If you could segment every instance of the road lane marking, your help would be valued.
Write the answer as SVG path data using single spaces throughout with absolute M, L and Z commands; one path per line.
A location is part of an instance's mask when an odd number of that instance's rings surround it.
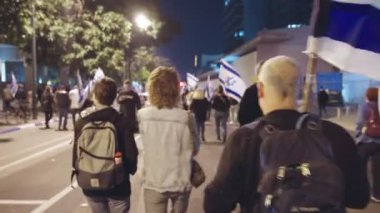
M 73 191 L 73 188 L 70 186 L 68 186 L 50 199 L 32 211 L 31 213 L 42 213 L 49 209 L 51 207 L 56 203 L 63 198 L 72 191 Z
M 1 157 L 0 156 L 0 161 L 14 157 L 16 155 L 18 155 L 23 154 L 38 148 L 51 144 L 53 144 L 60 141 L 67 140 L 73 137 L 71 136 L 65 136 L 58 139 L 56 139 L 43 143 L 36 146 L 33 146 L 15 153 Z
M 0 200 L 0 205 L 40 205 L 46 202 L 46 200 Z
M 0 167 L 0 173 L 1 173 L 5 170 L 18 165 L 26 162 L 38 157 L 55 150 L 58 149 L 62 148 L 66 146 L 68 147 L 66 148 L 70 148 L 69 143 L 71 141 L 66 141 L 64 142 L 59 144 L 48 148 L 36 153 L 29 156 L 13 162 Z

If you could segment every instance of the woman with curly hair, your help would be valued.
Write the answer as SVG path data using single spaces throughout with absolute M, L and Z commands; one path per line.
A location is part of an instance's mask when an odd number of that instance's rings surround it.
M 200 140 L 197 132 L 195 119 L 193 115 L 179 107 L 180 95 L 178 73 L 174 68 L 166 67 L 158 67 L 150 74 L 147 85 L 149 97 L 150 106 L 142 109 L 138 111 L 139 128 L 144 147 L 143 160 L 144 158 L 143 177 L 144 198 L 145 208 L 147 213 L 166 213 L 169 199 L 172 204 L 172 212 L 177 213 L 183 213 L 187 210 L 189 198 L 192 186 L 190 182 L 191 170 L 191 163 L 192 159 L 199 151 Z

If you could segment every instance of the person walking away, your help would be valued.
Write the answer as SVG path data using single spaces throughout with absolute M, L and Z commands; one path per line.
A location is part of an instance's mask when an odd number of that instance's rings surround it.
M 67 90 L 66 92 L 66 87 L 63 85 L 61 85 L 57 91 L 55 95 L 55 101 L 58 113 L 59 118 L 58 131 L 62 131 L 61 130 L 65 131 L 69 130 L 67 128 L 67 124 L 68 114 L 70 106 L 70 100 Z
M 41 97 L 42 106 L 44 111 L 45 117 L 45 129 L 50 129 L 49 122 L 53 116 L 53 109 L 54 97 L 52 92 L 50 86 L 47 85 Z
M 316 116 L 296 111 L 296 96 L 300 72 L 292 58 L 284 56 L 277 56 L 266 61 L 259 72 L 258 92 L 259 102 L 265 116 L 254 122 L 239 128 L 231 134 L 223 151 L 214 180 L 206 187 L 204 201 L 204 209 L 206 213 L 224 213 L 231 212 L 238 203 L 242 213 L 261 212 L 335 212 L 346 212 L 346 208 L 365 208 L 369 200 L 369 190 L 364 161 L 358 155 L 354 140 L 346 130 L 340 126 L 331 122 L 320 119 Z
M 119 94 L 117 98 L 117 102 L 120 104 L 120 112 L 125 116 L 129 117 L 136 127 L 135 130 L 137 133 L 137 121 L 136 116 L 137 110 L 141 109 L 141 104 L 140 99 L 138 95 L 134 90 L 133 92 L 132 86 L 130 80 L 125 80 L 124 83 L 124 88 Z
M 3 90 L 3 99 L 4 103 L 3 110 L 5 112 L 9 111 L 11 109 L 11 105 L 10 104 L 13 99 L 14 99 L 11 89 L 11 84 L 7 84 L 5 88 Z
M 358 145 L 358 151 L 361 157 L 363 157 L 366 161 L 371 160 L 371 174 L 372 183 L 371 200 L 375 202 L 380 203 L 380 119 L 378 107 L 378 88 L 368 88 L 366 92 L 366 100 L 360 107 L 357 121 L 356 134 L 356 138 Z
M 120 115 L 112 106 L 117 94 L 117 87 L 115 83 L 112 79 L 105 77 L 95 84 L 93 98 L 94 106 L 84 110 L 75 125 L 74 136 L 73 162 L 74 172 L 72 175 L 75 175 L 93 213 L 129 213 L 131 189 L 129 175 L 133 175 L 136 171 L 137 167 L 137 157 L 138 153 L 134 137 L 130 118 Z M 96 155 L 100 155 L 108 160 L 97 158 Z
M 196 119 L 197 127 L 199 133 L 201 138 L 204 142 L 206 141 L 205 136 L 205 122 L 207 118 L 207 114 L 209 109 L 209 103 L 205 97 L 205 94 L 203 90 L 198 89 L 194 92 L 193 99 L 193 100 L 190 106 L 190 110 L 194 113 Z
M 227 122 L 229 113 L 230 103 L 228 97 L 225 95 L 223 87 L 220 84 L 219 86 L 216 93 L 211 102 L 212 103 L 212 107 L 215 111 L 214 118 L 215 116 L 216 130 L 217 140 L 221 141 L 221 127 L 222 129 L 222 142 L 223 144 L 226 140 L 227 132 Z
M 78 114 L 80 110 L 80 93 L 79 89 L 77 85 L 75 85 L 72 90 L 69 91 L 70 105 L 70 112 L 72 115 L 73 126 L 75 126 L 76 116 L 76 114 Z
M 239 102 L 235 99 L 231 97 L 229 97 L 230 105 L 230 116 L 229 114 L 230 120 L 230 124 L 235 124 L 237 121 L 237 114 L 239 107 Z
M 263 115 L 262 111 L 259 105 L 257 92 L 257 87 L 256 83 L 255 83 L 248 87 L 244 93 L 241 101 L 238 113 L 238 121 L 240 125 L 241 126 L 245 125 L 254 121 Z M 255 73 L 257 74 L 264 62 L 265 61 L 260 61 L 255 68 Z
M 26 92 L 23 84 L 19 84 L 17 90 L 16 94 L 15 95 L 15 99 L 17 100 L 19 109 L 18 108 L 18 113 L 21 119 L 23 119 L 26 123 L 26 114 L 28 106 L 28 101 L 27 92 Z
M 317 96 L 318 101 L 319 111 L 319 116 L 322 116 L 322 112 L 324 112 L 325 115 L 327 115 L 327 111 L 326 108 L 328 101 L 328 95 L 326 91 L 323 87 L 321 87 L 319 92 L 318 93 L 318 98 Z
M 168 204 L 170 199 L 172 206 L 172 213 L 185 213 L 188 206 L 190 194 L 192 187 L 190 180 L 191 174 L 191 165 L 192 159 L 199 151 L 200 142 L 198 134 L 196 130 L 196 123 L 193 115 L 180 107 L 179 80 L 177 71 L 173 68 L 167 67 L 158 67 L 149 76 L 147 85 L 149 97 L 151 105 L 139 110 L 137 115 L 139 123 L 139 127 L 144 149 L 143 156 L 144 161 L 143 174 L 143 178 L 144 200 L 146 213 L 166 213 Z

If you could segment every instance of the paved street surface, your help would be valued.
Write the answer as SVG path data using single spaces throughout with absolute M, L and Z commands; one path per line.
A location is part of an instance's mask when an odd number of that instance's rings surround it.
M 49 130 L 42 130 L 37 127 L 32 127 L 8 133 L 0 134 L 0 213 L 25 213 L 29 212 L 38 213 L 42 212 L 61 213 L 89 213 L 90 211 L 80 190 L 71 188 L 70 183 L 71 161 L 71 144 L 69 144 L 73 135 L 73 131 L 62 132 L 58 132 L 53 129 Z M 214 126 L 210 123 L 207 123 L 207 143 L 202 144 L 200 153 L 197 158 L 207 174 L 207 181 L 211 180 L 215 172 L 218 161 L 223 148 L 223 145 L 216 141 Z M 143 212 L 143 208 L 140 191 L 139 175 L 135 175 L 132 180 L 133 191 L 131 200 L 132 204 L 131 212 L 136 213 Z M 205 184 L 200 187 L 192 191 L 189 209 L 189 213 L 202 213 L 203 192 Z M 350 211 L 350 213 L 376 213 L 380 212 L 380 205 L 371 203 L 365 211 Z M 353 123 L 353 119 L 347 117 L 335 120 L 345 124 Z M 234 125 L 229 125 L 230 130 L 237 127 Z

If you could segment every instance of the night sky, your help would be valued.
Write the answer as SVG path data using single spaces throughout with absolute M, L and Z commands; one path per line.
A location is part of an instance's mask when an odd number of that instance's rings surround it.
M 181 26 L 181 32 L 170 42 L 161 46 L 159 50 L 159 54 L 170 59 L 171 61 L 177 68 L 181 74 L 183 79 L 187 72 L 193 72 L 194 54 L 220 54 L 223 45 L 222 38 L 223 0 L 162 0 L 161 7 L 164 12 L 180 22 Z

